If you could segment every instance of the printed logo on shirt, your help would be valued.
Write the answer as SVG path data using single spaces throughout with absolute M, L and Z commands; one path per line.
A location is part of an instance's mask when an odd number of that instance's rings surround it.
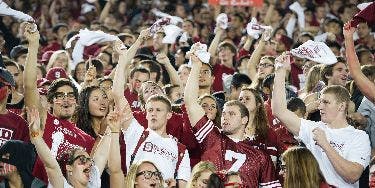
M 77 134 L 76 134 L 72 131 L 64 127 L 58 127 L 57 126 L 56 131 L 60 131 L 61 132 L 65 135 L 68 135 L 72 137 L 77 138 Z
M 133 108 L 137 108 L 141 107 L 141 102 L 137 101 L 133 101 L 131 107 Z
M 330 145 L 334 148 L 340 151 L 342 151 L 344 144 L 344 143 L 339 144 L 332 141 L 330 141 Z
M 11 140 L 13 136 L 13 130 L 8 129 L 4 128 L 0 128 L 0 146 L 1 146 L 6 142 L 9 140 Z
M 151 142 L 145 142 L 143 149 L 143 151 L 152 153 L 163 156 L 163 158 L 167 159 L 171 161 L 177 160 L 177 154 L 169 151 L 167 149 L 160 147 L 156 145 Z

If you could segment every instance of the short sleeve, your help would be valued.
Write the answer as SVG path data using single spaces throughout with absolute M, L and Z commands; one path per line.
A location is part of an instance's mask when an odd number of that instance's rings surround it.
M 351 147 L 350 150 L 348 157 L 346 159 L 352 162 L 355 162 L 360 164 L 365 168 L 369 165 L 371 152 L 370 141 L 368 135 L 363 132 L 363 134 L 356 136 L 355 139 L 352 140 L 350 147 Z
M 189 154 L 187 150 L 185 150 L 184 157 L 183 157 L 179 167 L 176 168 L 178 168 L 177 175 L 177 179 L 188 181 L 189 181 L 191 173 L 190 161 Z
M 301 124 L 299 133 L 298 138 L 307 146 L 309 146 L 312 142 L 313 141 L 312 134 L 312 130 L 317 127 L 317 126 L 316 122 L 311 121 L 301 118 Z
M 125 139 L 126 143 L 128 143 L 127 141 L 131 139 L 134 139 L 136 135 L 141 135 L 144 130 L 144 129 L 135 118 L 133 118 L 127 130 L 125 132 L 124 130 Z

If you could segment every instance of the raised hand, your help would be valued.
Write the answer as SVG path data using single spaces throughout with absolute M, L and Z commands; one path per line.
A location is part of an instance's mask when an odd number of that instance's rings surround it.
M 141 40 L 146 40 L 151 37 L 151 35 L 150 28 L 149 28 L 142 30 L 140 33 L 138 38 L 143 39 Z
M 282 54 L 275 59 L 275 65 L 276 69 L 281 67 L 287 69 L 285 70 L 289 70 L 291 69 L 290 62 L 290 56 L 291 56 L 290 52 L 283 52 Z
M 156 59 L 159 63 L 163 65 L 170 64 L 170 61 L 166 54 L 162 53 L 159 53 L 156 57 Z
M 34 107 L 30 108 L 26 107 L 27 113 L 27 119 L 29 123 L 29 131 L 32 136 L 31 137 L 31 138 L 40 137 L 42 136 L 44 131 L 44 127 L 41 126 L 39 113 L 38 109 Z
M 113 50 L 119 54 L 120 55 L 125 55 L 127 51 L 127 50 L 122 41 L 121 40 L 117 40 L 113 42 Z
M 22 27 L 23 25 L 23 29 L 24 33 L 23 33 L 25 37 L 28 41 L 28 42 L 33 43 L 39 43 L 40 36 L 39 32 L 36 28 L 35 29 L 36 25 L 31 23 L 25 22 L 23 22 L 21 26 Z
M 87 71 L 86 72 L 84 82 L 89 85 L 86 86 L 88 86 L 94 84 L 93 81 L 96 80 L 97 73 L 96 71 L 96 67 L 92 64 L 92 60 L 90 56 L 88 61 L 89 63 L 89 67 Z
M 343 34 L 345 39 L 353 39 L 353 35 L 356 30 L 356 28 L 352 27 L 350 23 L 351 22 L 348 22 L 344 24 L 343 30 Z

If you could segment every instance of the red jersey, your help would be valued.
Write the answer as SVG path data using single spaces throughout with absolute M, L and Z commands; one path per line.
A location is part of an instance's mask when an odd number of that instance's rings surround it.
M 262 150 L 271 157 L 272 161 L 277 161 L 277 160 L 280 156 L 282 153 L 281 149 L 280 148 L 282 144 L 279 141 L 278 137 L 276 133 L 273 129 L 269 128 L 267 133 L 267 137 L 264 139 L 256 139 L 258 138 L 252 139 L 250 141 L 250 145 L 254 146 L 257 148 Z
M 28 124 L 22 117 L 10 111 L 9 110 L 7 114 L 0 114 L 0 146 L 2 146 L 6 141 L 11 140 L 19 140 L 27 142 L 30 142 Z
M 67 120 L 60 119 L 48 113 L 47 116 L 43 138 L 46 143 L 51 150 L 52 155 L 58 158 L 60 157 L 62 153 L 70 149 L 74 148 L 78 146 L 83 148 L 89 153 L 90 153 L 95 141 L 92 137 L 77 127 L 71 122 Z M 36 177 L 44 181 L 44 182 L 48 182 L 48 178 L 46 174 L 44 166 L 41 160 L 38 158 L 34 165 L 33 174 Z
M 293 136 L 287 129 L 283 123 L 276 117 L 273 115 L 271 105 L 271 99 L 268 99 L 268 100 L 264 102 L 264 105 L 267 113 L 268 123 L 271 129 L 273 129 L 277 136 L 279 141 L 279 148 L 281 153 L 285 151 L 288 147 L 298 145 L 298 142 Z
M 202 150 L 202 160 L 212 161 L 216 166 L 218 170 L 222 170 L 239 172 L 242 180 L 246 187 L 281 187 L 281 185 L 276 178 L 275 170 L 272 161 L 268 155 L 250 145 L 247 140 L 236 142 L 225 135 L 220 133 L 219 129 L 215 126 L 213 122 L 206 117 L 208 116 L 203 116 L 193 128 L 194 134 Z
M 215 77 L 212 87 L 214 93 L 215 92 L 223 91 L 223 82 L 222 75 L 225 73 L 231 75 L 235 73 L 235 70 L 231 68 L 225 66 L 220 63 L 216 63 L 213 68 L 213 72 Z
M 141 111 L 141 103 L 138 98 L 138 94 L 134 92 L 131 92 L 129 88 L 126 88 L 124 92 L 124 95 L 130 106 L 132 111 L 134 112 L 135 111 Z M 142 124 L 141 122 L 140 124 Z

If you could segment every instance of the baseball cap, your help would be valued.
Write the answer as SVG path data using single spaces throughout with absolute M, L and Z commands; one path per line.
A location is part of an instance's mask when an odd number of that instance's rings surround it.
M 67 78 L 67 76 L 66 72 L 63 68 L 59 67 L 53 67 L 55 68 L 51 68 L 46 75 L 46 79 L 50 81 L 51 82 L 52 82 L 57 79 L 62 78 Z
M 55 51 L 47 51 L 45 52 L 44 52 L 41 58 L 40 62 L 45 65 L 47 65 L 50 58 L 54 52 Z
M 27 54 L 28 53 L 28 49 L 25 47 L 21 45 L 19 45 L 14 47 L 13 47 L 11 51 L 10 52 L 10 58 L 12 59 L 16 59 L 23 54 Z
M 15 86 L 15 82 L 13 77 L 11 73 L 6 69 L 2 67 L 0 67 L 0 82 L 4 83 L 6 85 L 12 86 L 14 87 Z

